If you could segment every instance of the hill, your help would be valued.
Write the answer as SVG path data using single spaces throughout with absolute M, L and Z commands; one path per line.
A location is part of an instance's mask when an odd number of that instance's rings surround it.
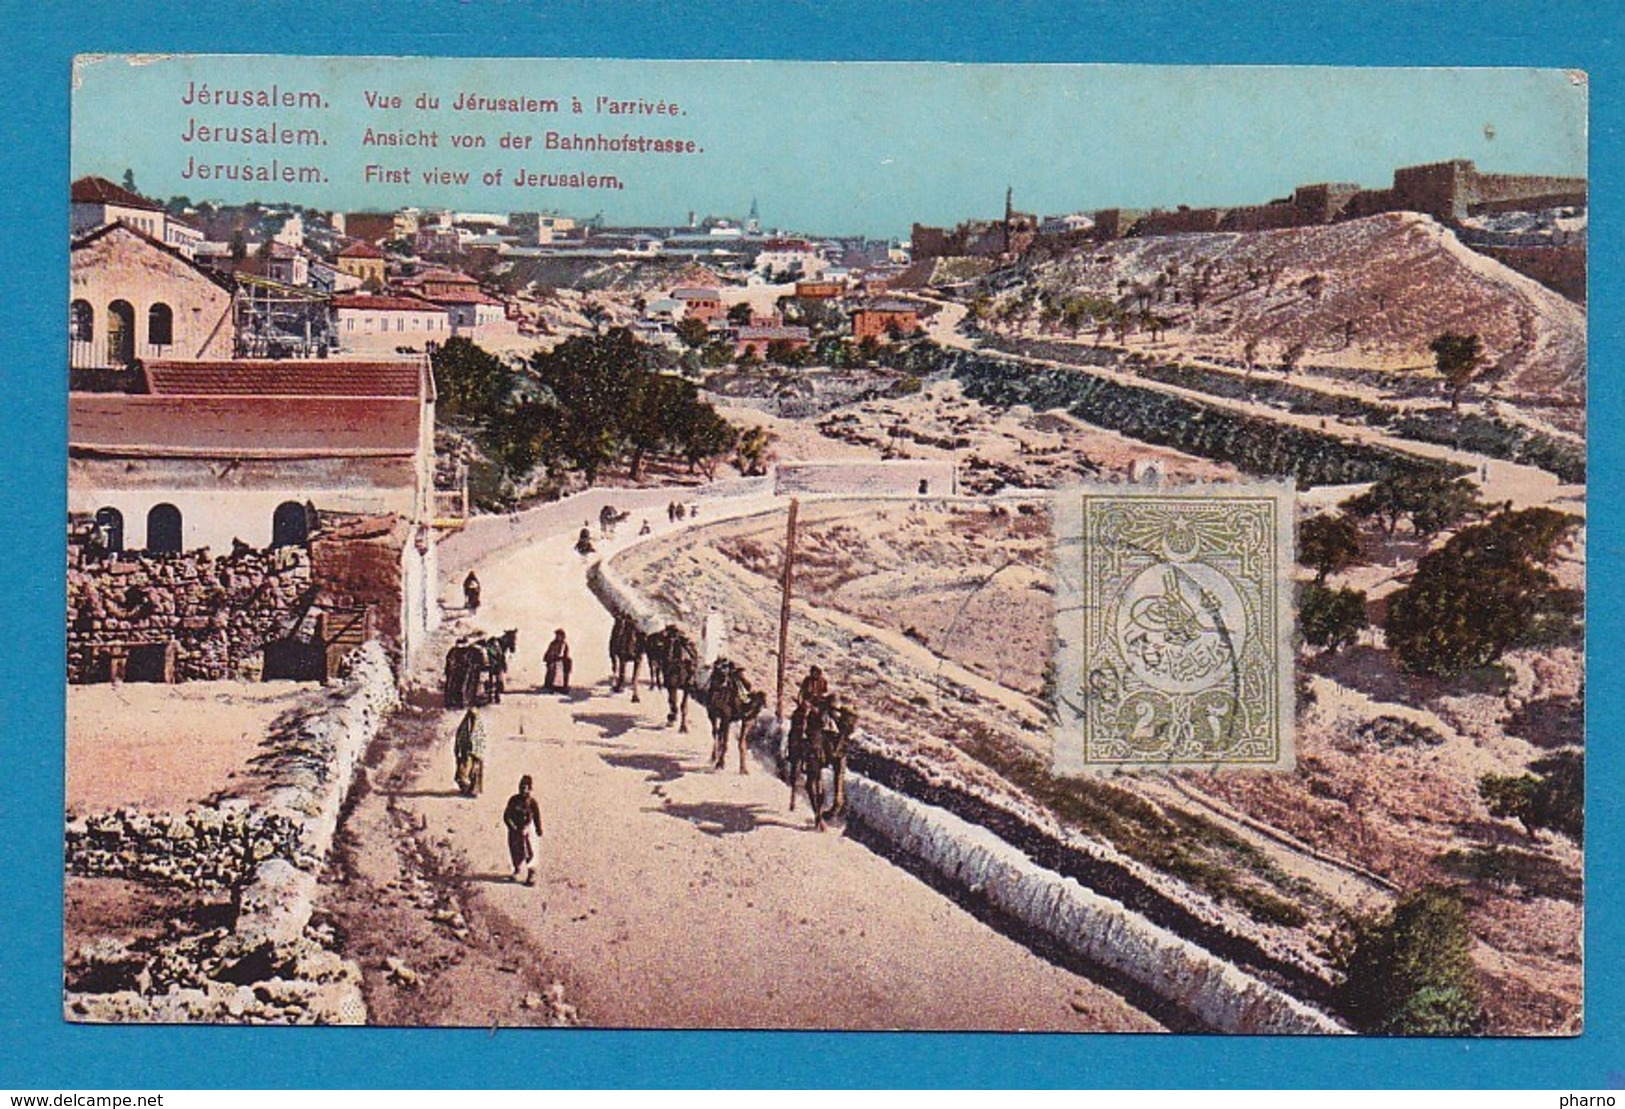
M 1582 307 L 1461 243 L 1454 233 L 1423 214 L 1390 213 L 1328 226 L 1260 232 L 1157 236 L 1088 245 L 1034 264 L 1013 280 L 1010 271 L 992 278 L 996 290 L 980 310 L 985 325 L 1015 335 L 1095 334 L 1093 317 L 1063 314 L 1069 301 L 1114 306 L 1137 318 L 1145 311 L 1167 322 L 1157 335 L 1144 330 L 1121 340 L 1125 346 L 1168 358 L 1207 358 L 1240 364 L 1250 344 L 1258 366 L 1277 366 L 1288 349 L 1298 345 L 1300 368 L 1374 370 L 1426 380 L 1434 364 L 1427 344 L 1445 331 L 1481 337 L 1491 395 L 1571 431 L 1582 430 L 1585 393 L 1585 312 Z

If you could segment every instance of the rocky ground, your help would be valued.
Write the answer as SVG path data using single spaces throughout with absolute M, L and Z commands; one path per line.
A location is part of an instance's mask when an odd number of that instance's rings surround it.
M 1343 913 L 1378 910 L 1395 890 L 1438 881 L 1467 884 L 1494 1032 L 1568 1033 L 1578 1028 L 1580 989 L 1580 850 L 1550 833 L 1532 842 L 1516 826 L 1490 818 L 1475 790 L 1481 773 L 1515 774 L 1546 748 L 1578 737 L 1551 725 L 1565 704 L 1578 713 L 1580 658 L 1573 648 L 1517 653 L 1508 660 L 1509 681 L 1446 686 L 1407 679 L 1376 640 L 1329 660 L 1306 656 L 1295 773 L 1126 775 L 1103 782 L 1058 783 L 1047 774 L 1048 736 L 1041 698 L 1050 646 L 1049 526 L 1041 506 L 893 502 L 802 505 L 791 681 L 816 661 L 862 704 L 864 726 L 947 775 L 1044 807 L 1067 824 L 1162 872 L 1238 929 L 1288 947 L 1309 964 L 1322 965 L 1323 945 Z M 712 607 L 727 616 L 731 657 L 768 661 L 774 647 L 784 516 L 775 514 L 712 527 L 690 539 L 631 552 L 617 564 L 630 579 L 685 620 L 696 622 Z M 757 662 L 751 677 L 770 690 L 773 675 Z M 1572 579 L 1581 563 L 1573 550 L 1562 572 Z

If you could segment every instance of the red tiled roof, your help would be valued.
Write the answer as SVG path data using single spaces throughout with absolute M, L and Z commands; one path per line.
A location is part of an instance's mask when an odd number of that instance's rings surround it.
M 335 309 L 390 311 L 411 311 L 434 312 L 443 311 L 435 305 L 422 300 L 403 297 L 356 295 L 334 297 L 332 303 Z
M 425 298 L 437 304 L 483 304 L 500 305 L 504 302 L 490 296 L 477 288 L 471 289 L 455 289 L 437 293 L 421 293 Z
M 426 374 L 421 360 L 357 361 L 335 359 L 297 360 L 175 361 L 152 360 L 143 364 L 149 393 L 156 396 L 367 397 L 422 398 Z
M 217 458 L 368 456 L 411 456 L 419 448 L 420 420 L 427 418 L 424 406 L 414 399 L 244 396 L 184 397 L 89 393 L 69 393 L 69 453 L 126 456 Z
M 338 253 L 338 257 L 358 257 L 376 259 L 381 259 L 385 257 L 384 253 L 377 247 L 365 242 L 358 242 L 346 247 Z
M 70 189 L 70 198 L 73 203 L 107 204 L 152 211 L 162 211 L 161 206 L 152 201 L 101 177 L 87 176 L 73 182 Z

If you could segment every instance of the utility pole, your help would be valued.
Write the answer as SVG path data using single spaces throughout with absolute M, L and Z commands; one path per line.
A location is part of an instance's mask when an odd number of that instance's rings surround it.
M 788 639 L 793 577 L 794 554 L 798 509 L 798 499 L 792 498 L 789 504 L 782 582 L 782 595 L 778 644 L 776 712 L 779 720 L 785 719 L 784 707 L 787 663 Z

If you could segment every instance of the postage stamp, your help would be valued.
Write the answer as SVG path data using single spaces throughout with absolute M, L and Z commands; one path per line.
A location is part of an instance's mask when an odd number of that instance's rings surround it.
M 1271 484 L 1230 484 L 1169 489 L 1123 486 L 1085 487 L 1057 497 L 1057 769 L 1068 771 L 1155 767 L 1291 768 L 1294 764 L 1291 613 L 1293 493 L 1290 487 Z

